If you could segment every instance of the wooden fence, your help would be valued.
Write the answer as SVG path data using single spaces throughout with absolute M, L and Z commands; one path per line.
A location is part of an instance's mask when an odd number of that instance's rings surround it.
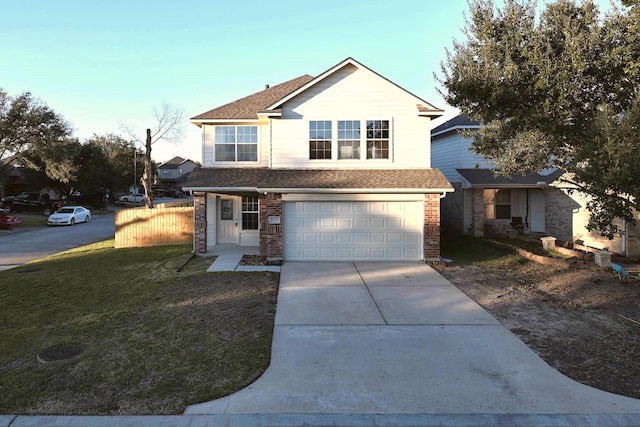
M 136 247 L 145 247 L 172 244 L 189 244 L 193 242 L 194 226 L 194 213 L 193 200 L 184 202 L 180 201 L 156 205 L 154 209 L 142 207 L 117 211 L 115 217 L 115 248 Z

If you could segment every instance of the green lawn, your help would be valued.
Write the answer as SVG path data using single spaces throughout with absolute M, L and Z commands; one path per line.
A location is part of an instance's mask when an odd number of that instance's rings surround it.
M 517 262 L 517 263 L 526 262 L 526 260 L 513 251 L 494 246 L 480 239 L 473 238 L 469 236 L 456 234 L 452 235 L 442 235 L 441 244 L 441 256 L 453 260 L 455 264 L 462 265 L 477 264 L 494 265 L 502 265 Z
M 272 273 L 205 273 L 213 258 L 190 257 L 191 246 L 167 246 L 151 248 L 115 249 L 111 240 L 70 251 L 0 273 L 0 414 L 163 414 L 182 413 L 186 405 L 205 401 L 231 393 L 254 381 L 268 367 L 279 275 Z M 75 345 L 83 351 L 70 359 L 41 363 L 36 357 L 45 349 L 59 345 Z

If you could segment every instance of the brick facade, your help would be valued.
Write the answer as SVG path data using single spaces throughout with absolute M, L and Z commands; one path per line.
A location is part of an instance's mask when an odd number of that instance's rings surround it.
M 207 240 L 206 231 L 207 227 L 206 216 L 206 193 L 194 193 L 194 249 L 195 253 L 207 253 Z
M 283 259 L 283 241 L 282 221 L 284 221 L 283 215 L 283 208 L 282 195 L 277 193 L 260 194 L 260 250 L 261 254 L 266 255 L 270 261 L 278 261 Z M 269 216 L 277 216 L 281 218 L 281 224 L 269 224 Z
M 424 243 L 423 248 L 425 260 L 439 260 L 440 256 L 440 194 L 428 194 L 425 196 L 424 211 L 424 236 L 423 234 Z
M 464 225 L 464 192 L 461 187 L 461 183 L 452 183 L 455 191 L 447 194 L 446 197 L 441 200 L 441 222 L 444 228 L 455 230 L 460 233 L 466 232 Z

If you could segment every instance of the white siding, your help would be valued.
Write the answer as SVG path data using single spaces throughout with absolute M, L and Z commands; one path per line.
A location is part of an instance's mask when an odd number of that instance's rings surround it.
M 450 182 L 462 182 L 463 180 L 455 169 L 462 168 L 486 168 L 490 166 L 483 157 L 474 153 L 470 150 L 472 139 L 463 137 L 462 135 L 456 132 L 452 132 L 443 136 L 439 136 L 434 139 L 431 144 L 431 163 L 432 167 L 441 169 Z
M 419 117 L 417 109 L 418 99 L 372 72 L 352 66 L 346 66 L 300 95 L 292 99 L 284 105 L 282 119 L 272 119 L 272 168 L 396 168 L 429 167 L 430 155 L 430 118 Z M 390 120 L 391 134 L 390 160 L 338 160 L 335 154 L 332 160 L 309 160 L 309 120 L 331 120 L 335 128 L 337 120 Z M 338 132 L 333 132 L 334 147 Z M 360 149 L 366 151 L 363 140 Z

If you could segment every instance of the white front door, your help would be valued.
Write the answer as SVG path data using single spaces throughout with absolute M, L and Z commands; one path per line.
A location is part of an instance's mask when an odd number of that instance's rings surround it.
M 222 196 L 218 199 L 217 214 L 217 243 L 222 244 L 238 244 L 238 232 L 239 228 L 238 223 L 240 204 L 239 202 L 240 198 L 231 196 Z
M 530 214 L 531 218 L 530 231 L 534 232 L 545 233 L 545 200 L 546 198 L 544 192 L 541 190 L 532 190 L 530 194 L 531 205 L 531 212 Z

